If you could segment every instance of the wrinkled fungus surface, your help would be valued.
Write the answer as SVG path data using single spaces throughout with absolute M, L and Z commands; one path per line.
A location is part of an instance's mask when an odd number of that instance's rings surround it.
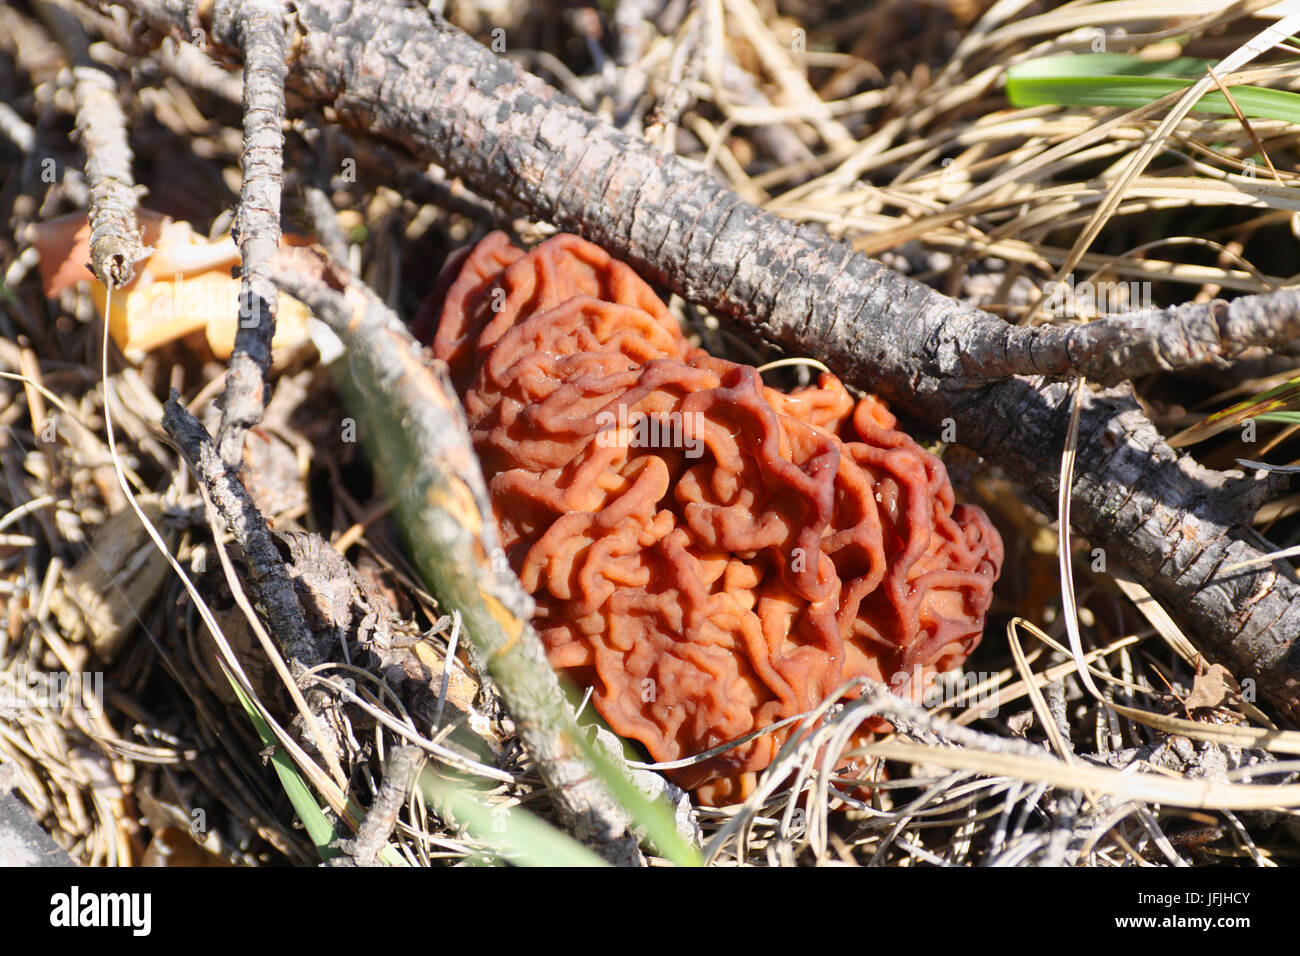
M 592 704 L 618 734 L 640 741 L 657 762 L 689 757 L 814 706 L 848 679 L 866 675 L 916 697 L 936 672 L 958 667 L 978 643 L 1003 554 L 1000 537 L 980 508 L 956 504 L 943 464 L 900 431 L 882 401 L 869 396 L 856 402 L 833 375 L 789 394 L 764 386 L 758 371 L 693 349 L 662 302 L 632 270 L 585 240 L 561 234 L 525 253 L 495 232 L 448 266 L 433 346 L 461 391 L 508 557 L 537 604 L 535 622 L 553 665 L 593 691 Z M 703 764 L 669 774 L 707 802 L 742 797 L 785 739 L 789 729 L 755 739 Z

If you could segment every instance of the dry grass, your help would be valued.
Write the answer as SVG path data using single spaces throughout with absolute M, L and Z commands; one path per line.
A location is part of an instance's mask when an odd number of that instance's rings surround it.
M 534 5 L 518 20 L 488 4 L 449 2 L 448 15 L 485 41 L 500 26 L 512 55 L 605 115 L 710 168 L 747 198 L 787 217 L 816 223 L 901 270 L 1017 322 L 1039 321 L 1051 280 L 1136 281 L 1157 305 L 1294 285 L 1297 125 L 1195 116 L 1161 129 L 1172 101 L 1137 110 L 1008 106 L 1000 84 L 1008 66 L 1044 55 L 1090 49 L 1223 58 L 1271 22 L 1259 4 L 1193 0 L 1040 5 L 978 2 L 827 4 L 709 0 L 652 5 L 659 28 L 615 62 L 606 19 Z M 78 861 L 116 866 L 147 862 L 310 863 L 318 859 L 215 659 L 198 609 L 210 605 L 216 631 L 267 715 L 284 729 L 301 719 L 254 643 L 190 479 L 159 435 L 160 397 L 175 385 L 194 409 L 210 412 L 222 369 L 186 342 L 163 349 L 137 368 L 113 354 L 101 389 L 99 330 L 84 294 L 46 304 L 19 236 L 24 224 L 85 206 L 65 69 L 47 32 L 22 4 L 0 8 L 0 126 L 5 154 L 0 331 L 0 589 L 0 762 L 16 770 L 15 788 Z M 695 810 L 710 860 L 719 865 L 1283 865 L 1297 860 L 1300 736 L 1277 727 L 1230 676 L 1208 671 L 1164 610 L 1075 539 L 1063 589 L 1055 521 L 1030 508 L 996 467 L 944 449 L 954 479 L 995 517 L 1008 543 L 1007 567 L 984 645 L 966 667 L 978 674 L 928 710 L 868 691 L 788 746 L 742 807 Z M 339 438 L 344 412 L 324 370 L 302 354 L 288 361 L 249 470 L 259 502 L 276 528 L 314 530 L 335 543 L 355 572 L 377 587 L 428 669 L 445 718 L 431 733 L 374 672 L 341 662 L 320 672 L 352 706 L 330 710 L 329 743 L 311 755 L 283 731 L 301 772 L 343 819 L 371 801 L 385 752 L 404 740 L 475 781 L 485 802 L 547 812 L 547 800 L 492 692 L 448 648 L 456 632 L 410 571 L 356 446 Z M 402 314 L 411 316 L 445 252 L 488 228 L 496 212 L 398 158 L 301 119 L 288 136 L 286 193 L 328 178 L 355 269 Z M 133 145 L 150 206 L 218 232 L 238 190 L 239 115 L 228 77 L 182 49 L 147 65 L 100 46 L 96 54 L 129 77 Z M 126 643 L 105 664 L 65 606 L 78 568 L 104 548 L 96 532 L 127 503 L 118 473 L 135 496 L 155 496 L 155 522 L 200 600 L 170 571 L 138 602 Z M 1171 432 L 1300 371 L 1300 359 L 1260 355 L 1235 369 L 1135 382 L 1155 421 Z M 442 820 L 416 793 L 391 842 L 411 864 L 459 862 L 493 854 L 492 840 Z M 1208 465 L 1245 457 L 1292 465 L 1294 429 L 1262 430 L 1263 446 L 1243 446 L 1232 432 L 1194 449 Z M 46 699 L 29 674 L 102 672 L 105 704 Z M 127 560 L 103 568 L 106 589 L 127 595 L 155 554 L 141 530 L 125 534 Z M 688 304 L 673 302 L 708 347 L 751 362 L 767 360 Z M 1284 90 L 1300 86 L 1294 50 L 1275 49 L 1251 63 L 1247 81 Z M 1294 497 L 1260 512 L 1260 528 L 1282 546 L 1297 539 Z M 853 730 L 870 715 L 889 716 L 900 733 L 855 746 Z M 116 456 L 105 439 L 104 393 L 111 394 Z M 341 157 L 358 158 L 354 183 L 336 175 Z M 771 368 L 771 382 L 808 375 L 798 366 Z M 846 750 L 856 767 L 836 772 Z

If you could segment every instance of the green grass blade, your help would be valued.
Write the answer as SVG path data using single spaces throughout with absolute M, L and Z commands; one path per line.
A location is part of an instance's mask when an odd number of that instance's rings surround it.
M 1024 107 L 1039 105 L 1141 107 L 1169 94 L 1188 87 L 1217 61 L 1185 58 L 1151 63 L 1126 54 L 1099 53 L 1055 56 L 1026 62 L 1010 68 L 1007 75 L 1007 95 L 1013 106 Z M 1230 87 L 1233 98 L 1248 118 L 1275 119 L 1300 124 L 1300 95 L 1291 92 L 1251 86 Z M 1204 95 L 1193 109 L 1198 112 L 1232 116 L 1234 112 L 1222 92 L 1214 91 Z
M 632 783 L 609 758 L 604 748 L 594 736 L 598 729 L 620 745 L 622 758 L 628 761 L 648 760 L 648 754 L 639 752 L 632 742 L 618 735 L 593 707 L 585 707 L 578 720 L 581 732 L 578 740 L 591 764 L 616 799 L 632 818 L 633 825 L 647 840 L 656 853 L 679 866 L 689 867 L 704 866 L 703 860 L 697 848 L 682 838 L 676 826 L 673 807 L 664 800 L 647 798 L 643 792 Z M 583 695 L 568 679 L 561 679 L 563 692 L 577 711 Z
M 223 665 L 222 670 L 266 748 L 273 748 L 271 762 L 292 805 L 322 860 L 338 856 L 340 851 L 330 846 L 338 835 L 314 797 L 311 788 L 303 779 L 279 743 L 270 727 Z M 408 862 L 392 845 L 385 845 L 380 854 L 380 859 L 389 866 L 409 866 Z M 350 800 L 350 807 L 357 809 Z
M 272 749 L 271 762 L 298 817 L 323 860 L 338 855 L 339 851 L 329 846 L 337 837 L 334 828 L 324 814 L 312 793 L 311 789 L 301 777 L 261 714 L 244 693 L 237 683 L 227 674 L 227 678 L 264 745 Z
M 699 851 L 679 835 L 671 809 L 664 800 L 651 800 L 637 788 L 601 750 L 583 734 L 578 739 L 588 758 L 617 801 L 628 811 L 637 827 L 643 831 L 656 852 L 679 866 L 698 867 L 705 865 Z
M 1300 412 L 1294 411 L 1285 411 L 1262 414 L 1255 417 L 1260 421 L 1288 424 L 1300 424 Z
M 479 840 L 487 844 L 505 861 L 520 866 L 602 867 L 609 865 L 593 852 L 566 834 L 525 811 L 489 808 L 479 801 L 470 790 L 427 769 L 421 773 L 419 784 L 429 802 L 466 827 Z

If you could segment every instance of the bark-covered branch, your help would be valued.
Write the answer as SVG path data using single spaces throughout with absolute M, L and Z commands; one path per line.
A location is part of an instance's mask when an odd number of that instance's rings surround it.
M 120 106 L 117 85 L 113 77 L 90 59 L 86 32 L 75 15 L 55 0 L 44 0 L 36 7 L 65 47 L 73 64 L 76 107 L 75 132 L 87 159 L 85 169 L 90 191 L 90 272 L 108 288 L 118 289 L 134 279 L 134 265 L 151 251 L 143 246 L 135 213 L 137 198 L 125 117 Z
M 237 543 L 246 566 L 249 585 L 287 662 L 287 670 L 277 664 L 291 697 L 298 706 L 304 732 L 323 757 L 336 782 L 342 785 L 345 778 L 337 754 L 337 741 L 333 741 L 317 716 L 328 697 L 318 689 L 304 697 L 298 689 L 298 681 L 312 668 L 328 657 L 307 624 L 302 605 L 265 519 L 252 500 L 235 470 L 224 464 L 205 428 L 181 403 L 175 389 L 164 407 L 163 426 L 206 491 L 205 500 L 215 510 Z
M 279 551 L 264 518 L 234 471 L 221 461 L 206 429 L 180 402 L 174 392 L 164 407 L 163 426 L 200 482 L 204 485 L 223 522 L 233 536 L 247 565 L 249 584 L 286 656 L 302 670 L 310 669 L 326 659 L 306 623 L 301 606 Z
M 982 314 L 962 314 L 947 322 L 931 349 L 938 373 L 954 388 L 965 382 L 978 385 L 1016 374 L 1058 376 L 1074 373 L 1108 385 L 1152 372 L 1182 369 L 1230 360 L 1253 346 L 1285 346 L 1300 336 L 1300 290 L 1285 291 L 1158 309 L 1148 309 L 1080 324 L 1028 327 L 989 323 Z
M 950 419 L 959 441 L 1006 467 L 1049 512 L 1054 510 L 1059 459 L 1067 423 L 1065 386 L 1017 376 L 979 387 L 941 375 L 936 353 L 943 343 L 1004 328 L 1001 321 L 895 273 L 815 228 L 786 221 L 746 203 L 693 163 L 660 154 L 643 141 L 615 130 L 545 84 L 423 11 L 366 0 L 301 0 L 290 82 L 304 97 L 326 104 L 350 127 L 429 157 L 487 197 L 502 203 L 523 203 L 536 216 L 599 243 L 646 276 L 734 321 L 738 327 L 793 352 L 817 356 L 849 383 L 878 393 L 911 421 L 936 430 Z M 1247 524 L 1253 508 L 1274 488 L 1269 481 L 1207 470 L 1169 448 L 1126 391 L 1085 395 L 1071 508 L 1075 527 L 1114 562 L 1129 565 L 1195 634 L 1208 656 L 1229 661 L 1240 677 L 1251 677 L 1277 706 L 1300 717 L 1300 583 L 1281 561 L 1247 573 L 1221 573 L 1219 568 L 1262 556 L 1267 546 Z M 195 4 L 190 0 L 125 0 L 125 4 L 162 29 L 183 27 Z M 215 41 L 233 49 L 235 37 L 217 33 Z
M 286 73 L 285 7 L 281 0 L 246 0 L 240 3 L 219 3 L 214 7 L 215 28 L 238 37 L 244 64 L 243 88 L 244 100 L 241 198 L 235 227 L 241 255 L 241 313 L 227 376 L 218 446 L 222 460 L 231 468 L 237 468 L 242 458 L 245 433 L 260 421 L 265 407 L 265 389 L 276 319 L 277 290 L 271 278 L 272 261 L 279 246 L 283 156 L 284 81 Z

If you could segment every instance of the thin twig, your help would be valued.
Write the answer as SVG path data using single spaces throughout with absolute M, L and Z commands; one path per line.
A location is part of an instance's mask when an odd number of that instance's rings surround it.
M 303 186 L 302 192 L 305 210 L 314 231 L 331 256 L 340 261 L 346 261 L 348 246 L 338 222 L 337 212 L 327 193 L 319 186 L 308 183 Z
M 205 428 L 180 402 L 174 391 L 165 406 L 163 426 L 199 480 L 208 491 L 224 523 L 236 540 L 248 567 L 249 582 L 287 656 L 308 669 L 318 664 L 325 658 L 305 622 L 301 606 L 265 519 L 234 472 L 220 460 Z
M 284 81 L 286 73 L 285 7 L 280 0 L 248 0 L 233 11 L 227 6 L 217 11 L 238 17 L 237 31 L 244 60 L 243 180 L 236 229 L 242 261 L 239 324 L 227 378 L 218 446 L 222 461 L 234 469 L 241 462 L 246 431 L 260 421 L 265 407 L 266 377 L 271 363 L 271 344 L 275 329 L 277 290 L 271 279 L 271 262 L 279 246 L 283 156 Z
M 90 186 L 90 270 L 107 288 L 120 288 L 134 279 L 134 265 L 153 251 L 143 246 L 135 212 L 138 200 L 132 170 L 132 152 L 128 141 L 126 119 L 119 104 L 117 84 L 109 73 L 90 61 L 88 36 L 77 17 L 55 0 L 42 0 L 37 8 L 64 45 L 74 63 L 76 111 L 76 134 L 86 155 L 86 173 Z
M 1281 347 L 1300 337 L 1300 291 L 1284 290 L 1239 298 L 1229 302 L 1220 300 L 1132 312 L 1121 316 L 1068 325 L 1025 327 L 956 320 L 935 341 L 931 351 L 936 371 L 952 383 L 975 386 L 1015 375 L 1063 376 L 1076 373 L 1106 385 L 1152 373 L 1225 363 L 1253 347 Z
M 415 746 L 401 745 L 393 749 L 388 760 L 383 782 L 354 839 L 342 842 L 344 854 L 329 861 L 331 867 L 368 867 L 380 865 L 379 856 L 390 836 L 424 761 L 424 753 Z
M 288 662 L 288 670 L 272 653 L 271 660 L 301 714 L 307 736 L 312 740 L 341 788 L 347 781 L 336 752 L 312 705 L 322 702 L 321 692 L 316 692 L 310 705 L 296 684 L 303 674 L 326 658 L 306 623 L 304 612 L 264 518 L 234 471 L 222 463 L 206 430 L 180 403 L 175 390 L 164 407 L 163 425 L 202 484 L 206 502 L 210 502 L 239 545 L 246 564 L 249 583 Z M 249 620 L 260 640 L 263 636 L 255 620 Z

